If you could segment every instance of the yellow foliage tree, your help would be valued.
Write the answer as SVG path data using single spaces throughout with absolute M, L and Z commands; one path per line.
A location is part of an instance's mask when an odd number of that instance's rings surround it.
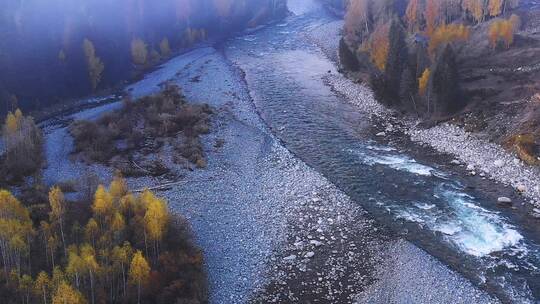
M 150 273 L 150 267 L 147 261 L 144 257 L 141 251 L 137 251 L 134 255 L 131 262 L 129 272 L 129 280 L 132 284 L 137 286 L 138 294 L 138 303 L 140 304 L 141 287 L 148 281 Z
M 502 10 L 503 0 L 489 0 L 488 9 L 490 17 L 491 16 L 496 17 L 494 16 L 499 16 L 502 12 Z
M 67 258 L 66 244 L 64 232 L 64 220 L 66 211 L 64 194 L 59 187 L 53 187 L 50 191 L 48 196 L 51 209 L 51 211 L 49 215 L 52 222 L 57 223 L 60 229 L 61 236 L 64 252 L 64 254 Z
M 7 272 L 16 269 L 20 274 L 21 258 L 29 254 L 29 242 L 31 238 L 35 233 L 29 211 L 9 192 L 5 190 L 0 190 L 0 250 L 2 253 L 2 260 L 4 268 Z
M 99 185 L 95 193 L 94 200 L 92 207 L 95 216 L 101 221 L 100 224 L 104 224 L 105 220 L 112 214 L 113 208 L 113 198 L 103 185 Z
M 165 57 L 169 57 L 171 53 L 171 51 L 168 38 L 163 38 L 161 42 L 160 43 L 160 48 L 161 56 Z
M 434 56 L 438 48 L 443 45 L 460 41 L 464 42 L 468 40 L 470 35 L 470 32 L 468 27 L 462 24 L 451 24 L 449 25 L 442 25 L 436 28 L 432 35 L 429 43 L 428 50 L 431 56 Z
M 91 303 L 95 302 L 94 298 L 95 296 L 94 288 L 95 284 L 95 276 L 99 269 L 99 265 L 96 259 L 95 251 L 92 245 L 88 244 L 83 244 L 80 248 L 80 256 L 84 264 L 84 267 L 89 276 L 90 285 L 91 293 Z
M 52 300 L 52 304 L 83 304 L 87 303 L 83 295 L 66 282 L 62 281 L 55 292 Z
M 430 69 L 428 68 L 426 68 L 419 79 L 418 84 L 419 82 L 419 94 L 423 96 L 425 95 L 428 86 L 431 73 Z
M 133 62 L 138 65 L 142 65 L 146 64 L 148 57 L 148 51 L 146 43 L 141 39 L 137 38 L 132 40 L 131 45 L 131 53 Z
M 159 243 L 166 231 L 169 219 L 167 205 L 165 201 L 161 199 L 157 198 L 153 196 L 147 203 L 147 209 L 144 217 L 145 229 L 148 234 L 150 240 L 154 241 L 154 251 L 157 258 L 159 251 Z
M 122 197 L 126 195 L 128 191 L 128 187 L 126 181 L 121 175 L 117 174 L 116 174 L 113 179 L 109 187 L 109 192 L 111 196 L 115 203 L 119 203 Z
M 37 276 L 35 281 L 34 284 L 34 294 L 38 297 L 42 299 L 43 303 L 43 304 L 47 304 L 47 300 L 49 297 L 49 292 L 51 285 L 50 277 L 49 276 L 45 271 L 41 271 Z
M 96 56 L 95 48 L 92 42 L 88 39 L 84 39 L 83 44 L 83 48 L 85 55 L 88 69 L 89 77 L 91 84 L 93 90 L 95 90 L 99 84 L 101 80 L 103 71 L 104 71 L 105 67 L 103 63 L 100 58 Z
M 97 222 L 94 218 L 91 218 L 88 222 L 85 227 L 85 236 L 86 240 L 91 242 L 95 247 L 95 242 L 99 232 L 99 226 Z

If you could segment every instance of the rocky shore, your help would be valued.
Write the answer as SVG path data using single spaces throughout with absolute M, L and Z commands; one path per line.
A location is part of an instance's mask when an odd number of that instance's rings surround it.
M 442 153 L 452 155 L 453 159 L 450 164 L 464 167 L 472 175 L 478 175 L 485 178 L 489 178 L 499 183 L 511 186 L 518 192 L 528 199 L 530 203 L 531 215 L 540 218 L 540 173 L 538 169 L 525 164 L 513 154 L 505 150 L 499 145 L 482 138 L 480 134 L 474 134 L 466 131 L 460 127 L 449 123 L 445 123 L 427 128 L 421 127 L 418 120 L 402 116 L 383 106 L 375 100 L 372 92 L 367 86 L 353 82 L 342 75 L 328 75 L 324 81 L 337 93 L 341 95 L 347 100 L 357 106 L 359 110 L 382 119 L 384 127 L 377 135 L 386 136 L 393 132 L 399 131 L 410 136 L 411 140 L 421 145 L 427 145 Z

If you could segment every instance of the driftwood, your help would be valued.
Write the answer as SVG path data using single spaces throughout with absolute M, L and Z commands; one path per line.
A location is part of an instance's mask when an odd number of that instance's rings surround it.
M 173 182 L 165 183 L 149 187 L 146 187 L 134 190 L 133 192 L 138 193 L 142 192 L 146 190 L 155 191 L 166 190 L 171 187 L 176 185 L 192 183 L 205 182 L 210 181 L 216 179 L 214 178 L 208 178 L 210 179 L 196 180 L 185 180 Z

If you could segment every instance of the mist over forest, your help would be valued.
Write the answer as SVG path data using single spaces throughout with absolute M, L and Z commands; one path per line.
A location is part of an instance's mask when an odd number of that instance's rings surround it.
M 143 0 L 65 0 L 39 1 L 7 0 L 2 3 L 0 14 L 0 90 L 0 99 L 9 101 L 2 104 L 2 113 L 17 106 L 27 110 L 31 106 L 45 106 L 66 98 L 76 97 L 109 88 L 134 78 L 144 70 L 166 58 L 173 52 L 184 50 L 209 39 L 217 39 L 248 27 L 255 27 L 275 17 L 284 15 L 286 11 L 285 1 L 273 0 L 165 0 L 161 1 Z M 138 59 L 134 60 L 133 49 L 138 47 Z M 94 72 L 89 71 L 90 65 L 94 65 Z M 84 49 L 85 38 L 89 42 Z

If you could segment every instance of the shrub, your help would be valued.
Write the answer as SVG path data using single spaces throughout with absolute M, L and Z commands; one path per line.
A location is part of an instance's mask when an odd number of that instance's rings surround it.
M 15 113 L 8 113 L 3 129 L 2 135 L 5 147 L 5 152 L 3 165 L 4 175 L 11 179 L 17 180 L 21 178 L 38 172 L 41 168 L 44 162 L 44 144 L 42 131 L 36 125 L 32 117 L 24 116 L 20 110 L 16 110 Z
M 167 85 L 161 92 L 155 95 L 144 97 L 134 102 L 129 100 L 124 101 L 123 106 L 120 110 L 107 114 L 95 121 L 77 121 L 72 124 L 69 129 L 75 143 L 75 153 L 80 153 L 86 160 L 104 163 L 109 161 L 116 156 L 131 158 L 135 153 L 145 150 L 156 151 L 162 146 L 165 139 L 169 139 L 178 153 L 194 164 L 204 159 L 204 155 L 199 136 L 209 132 L 209 117 L 211 110 L 209 106 L 204 104 L 187 104 L 178 87 Z M 178 144 L 179 138 L 182 143 Z

